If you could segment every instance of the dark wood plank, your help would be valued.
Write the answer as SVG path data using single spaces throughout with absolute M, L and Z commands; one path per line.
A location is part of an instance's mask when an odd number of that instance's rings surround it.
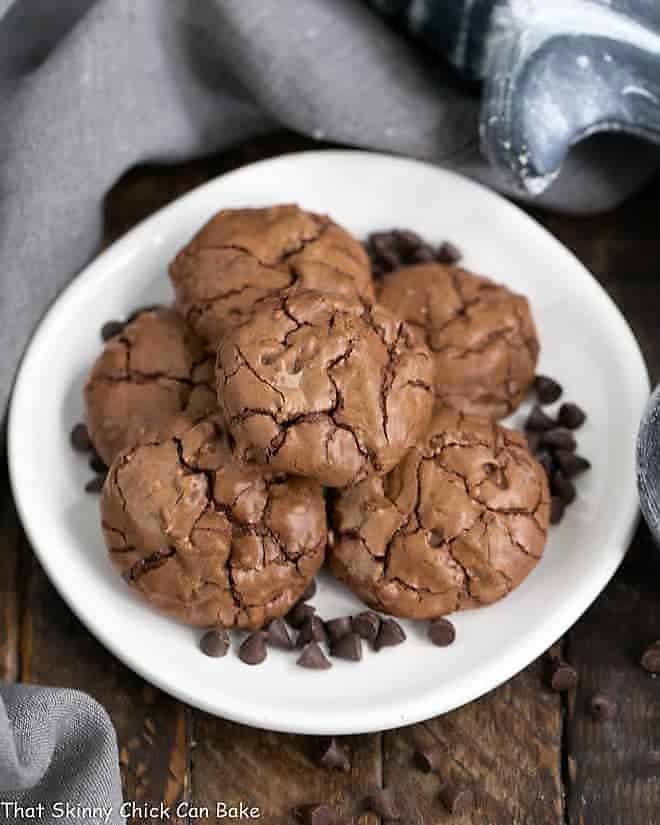
M 485 697 L 451 713 L 403 730 L 384 734 L 384 784 L 397 790 L 409 821 L 418 825 L 449 822 L 464 825 L 558 825 L 564 822 L 561 775 L 561 704 L 557 696 L 541 686 L 541 662 L 536 662 L 521 674 Z M 448 814 L 440 799 L 441 786 L 466 783 L 475 790 L 476 808 L 460 816 Z M 439 773 L 424 774 L 413 766 L 413 753 L 419 744 L 437 748 L 442 757 Z
M 22 533 L 9 488 L 6 471 L 4 467 L 0 481 L 0 681 L 15 681 L 18 675 L 19 663 L 19 563 Z
M 197 712 L 195 716 L 195 748 L 193 752 L 192 788 L 194 804 L 211 808 L 210 821 L 214 821 L 216 803 L 224 801 L 228 805 L 238 806 L 241 801 L 260 808 L 261 820 L 271 825 L 288 825 L 291 821 L 290 814 L 292 807 L 308 803 L 322 802 L 334 806 L 338 813 L 338 822 L 347 825 L 358 822 L 362 825 L 376 825 L 377 820 L 373 814 L 358 815 L 360 802 L 372 787 L 382 785 L 381 735 L 342 737 L 341 742 L 350 755 L 352 766 L 350 774 L 317 767 L 312 758 L 316 738 L 272 733 L 244 727 Z M 241 821 L 233 817 L 225 820 L 232 823 Z
M 22 620 L 21 679 L 26 682 L 75 688 L 87 692 L 100 702 L 109 713 L 117 732 L 125 799 L 142 803 L 149 801 L 175 805 L 179 800 L 188 798 L 189 788 L 188 712 L 185 707 L 144 682 L 121 664 L 103 648 L 80 623 L 57 595 L 35 559 L 31 567 Z M 131 819 L 136 823 L 147 822 L 148 818 L 138 815 Z M 172 822 L 186 821 L 175 817 Z

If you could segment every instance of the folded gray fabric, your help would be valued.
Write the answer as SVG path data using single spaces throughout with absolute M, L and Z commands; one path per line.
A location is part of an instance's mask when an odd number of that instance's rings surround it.
M 101 203 L 110 186 L 130 167 L 144 161 L 175 161 L 215 151 L 283 124 L 314 138 L 416 156 L 450 167 L 510 193 L 521 180 L 537 191 L 554 179 L 539 203 L 579 213 L 608 208 L 639 186 L 658 165 L 658 149 L 644 143 L 627 152 L 625 143 L 604 138 L 564 155 L 577 133 L 573 125 L 553 141 L 532 119 L 533 135 L 545 134 L 550 144 L 517 144 L 533 114 L 517 96 L 513 102 L 522 120 L 498 119 L 509 100 L 500 87 L 511 52 L 541 30 L 525 29 L 525 9 L 540 11 L 542 0 L 445 0 L 441 2 L 381 0 L 381 8 L 431 42 L 435 52 L 404 36 L 361 0 L 178 0 L 0 0 L 0 407 L 4 410 L 20 355 L 42 311 L 98 250 L 101 234 Z M 50 806 L 60 802 L 113 810 L 108 819 L 96 813 L 77 817 L 77 822 L 119 822 L 120 790 L 114 734 L 105 713 L 88 697 L 68 690 L 3 687 L 0 691 L 0 801 Z M 485 80 L 484 98 L 463 83 L 437 52 L 445 54 L 472 79 Z M 618 24 L 649 0 L 611 2 Z M 592 78 L 601 84 L 604 73 L 576 64 L 581 71 L 576 102 Z M 639 118 L 644 95 L 630 93 L 632 122 Z M 654 94 L 645 77 L 630 75 L 628 86 Z M 498 71 L 491 78 L 481 71 L 484 48 Z M 531 61 L 536 67 L 527 80 L 542 80 L 548 64 Z M 636 20 L 636 34 L 653 26 L 650 14 Z M 9 808 L 0 805 L 0 822 L 15 822 Z M 479 116 L 483 140 L 492 166 L 479 151 Z M 598 4 L 575 0 L 580 11 Z M 539 89 L 529 88 L 530 101 Z
M 0 688 L 0 824 L 29 820 L 49 825 L 54 822 L 71 821 L 93 825 L 116 825 L 123 822 L 116 739 L 112 724 L 101 706 L 85 694 L 73 690 L 65 689 L 5 685 Z

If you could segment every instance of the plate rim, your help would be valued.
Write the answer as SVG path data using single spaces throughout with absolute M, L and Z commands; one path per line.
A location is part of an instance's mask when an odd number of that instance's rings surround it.
M 175 683 L 154 672 L 124 650 L 104 624 L 90 620 L 59 578 L 53 560 L 35 539 L 28 509 L 17 480 L 19 431 L 18 414 L 24 394 L 29 391 L 26 367 L 39 350 L 41 340 L 48 337 L 49 327 L 61 304 L 72 292 L 83 289 L 108 262 L 133 245 L 136 239 L 169 212 L 174 212 L 222 182 L 267 165 L 290 164 L 306 158 L 340 161 L 348 157 L 374 158 L 384 162 L 426 168 L 430 173 L 455 179 L 478 195 L 498 202 L 499 207 L 544 234 L 567 255 L 597 289 L 625 337 L 628 351 L 639 361 L 635 372 L 640 390 L 647 400 L 650 394 L 650 380 L 645 360 L 635 336 L 623 314 L 603 287 L 576 255 L 548 230 L 518 206 L 491 189 L 458 173 L 425 162 L 384 153 L 355 150 L 324 149 L 290 153 L 250 163 L 205 182 L 167 204 L 141 221 L 90 261 L 53 300 L 36 325 L 19 363 L 12 391 L 7 420 L 7 451 L 10 485 L 17 512 L 33 551 L 59 595 L 85 627 L 109 652 L 142 678 L 172 696 L 205 712 L 246 725 L 279 732 L 309 734 L 353 734 L 387 730 L 440 715 L 469 703 L 511 679 L 568 630 L 591 605 L 610 581 L 626 554 L 640 517 L 636 485 L 617 522 L 622 526 L 616 536 L 616 546 L 621 551 L 596 570 L 597 574 L 571 591 L 563 607 L 560 621 L 538 623 L 508 655 L 505 668 L 496 661 L 479 671 L 479 678 L 464 686 L 465 678 L 452 691 L 461 690 L 461 701 L 442 704 L 433 702 L 433 692 L 428 690 L 396 706 L 385 719 L 381 712 L 362 709 L 353 723 L 336 724 L 330 719 L 308 719 L 309 711 L 300 718 L 290 712 L 283 718 L 271 718 L 254 704 L 251 713 L 215 705 L 182 689 Z

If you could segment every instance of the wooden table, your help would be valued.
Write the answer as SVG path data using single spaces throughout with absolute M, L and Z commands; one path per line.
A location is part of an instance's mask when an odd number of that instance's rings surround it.
M 182 798 L 197 806 L 244 802 L 261 807 L 261 822 L 274 825 L 287 822 L 291 805 L 322 800 L 338 806 L 341 823 L 378 824 L 374 814 L 352 815 L 352 804 L 374 786 L 395 785 L 408 810 L 408 822 L 420 824 L 457 822 L 463 825 L 641 825 L 660 822 L 660 685 L 638 667 L 640 653 L 649 642 L 660 637 L 660 557 L 644 525 L 638 528 L 625 564 L 597 602 L 558 645 L 580 673 L 579 688 L 565 698 L 550 692 L 542 685 L 540 661 L 533 664 L 508 683 L 466 707 L 411 728 L 344 739 L 352 755 L 351 773 L 328 772 L 313 765 L 310 738 L 262 732 L 215 718 L 181 704 L 142 681 L 104 650 L 62 603 L 33 556 L 16 517 L 6 483 L 0 516 L 0 676 L 5 679 L 75 687 L 89 692 L 106 707 L 118 731 L 125 799 L 173 803 Z M 534 213 L 539 220 L 587 265 L 625 314 L 640 342 L 654 383 L 660 379 L 660 233 L 658 229 L 659 177 L 647 190 L 615 212 L 597 218 L 581 219 Z M 207 160 L 170 168 L 152 167 L 133 171 L 118 183 L 105 201 L 107 240 L 111 241 L 149 213 L 207 179 L 251 161 L 317 144 L 282 132 Z M 471 813 L 455 818 L 446 813 L 437 795 L 443 779 L 472 778 L 480 790 L 480 806 Z M 411 763 L 414 736 L 428 737 L 446 750 L 442 777 L 420 773 Z M 596 690 L 611 693 L 621 703 L 617 720 L 604 724 L 593 723 L 584 707 Z

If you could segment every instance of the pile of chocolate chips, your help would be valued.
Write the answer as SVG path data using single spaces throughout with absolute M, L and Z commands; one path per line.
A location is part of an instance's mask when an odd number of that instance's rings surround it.
M 372 610 L 366 610 L 356 615 L 348 615 L 326 620 L 317 615 L 315 607 L 308 602 L 316 594 L 316 584 L 313 580 L 301 598 L 285 617 L 272 620 L 266 628 L 252 632 L 242 642 L 238 651 L 239 658 L 245 663 L 251 665 L 261 664 L 267 657 L 269 647 L 290 651 L 300 651 L 296 664 L 309 669 L 326 670 L 332 667 L 331 657 L 357 662 L 362 659 L 364 642 L 377 652 L 403 643 L 407 637 L 401 625 L 393 618 L 380 616 Z M 200 648 L 207 656 L 220 657 L 225 656 L 231 646 L 226 628 L 220 626 L 207 631 L 200 639 Z M 429 622 L 428 637 L 435 646 L 445 647 L 455 640 L 455 628 L 451 621 L 443 617 Z
M 560 522 L 568 506 L 572 504 L 576 497 L 576 490 L 573 479 L 591 467 L 590 461 L 576 453 L 577 443 L 574 432 L 583 425 L 587 417 L 585 412 L 576 404 L 568 402 L 561 404 L 556 419 L 547 414 L 541 407 L 559 400 L 563 392 L 561 385 L 550 377 L 537 375 L 534 382 L 534 389 L 538 402 L 533 407 L 527 418 L 524 427 L 529 447 L 547 474 L 551 492 L 551 501 L 550 524 L 556 524 Z
M 406 229 L 393 229 L 373 233 L 368 236 L 365 247 L 371 261 L 373 277 L 377 279 L 385 274 L 409 265 L 437 262 L 445 264 L 456 264 L 462 257 L 462 251 L 448 240 L 435 247 L 425 241 L 414 231 Z
M 103 487 L 108 471 L 108 467 L 96 451 L 89 435 L 86 425 L 83 423 L 78 423 L 73 428 L 70 435 L 70 441 L 73 449 L 79 452 L 89 454 L 89 464 L 90 468 L 95 474 L 85 485 L 85 491 L 91 493 L 99 493 Z

